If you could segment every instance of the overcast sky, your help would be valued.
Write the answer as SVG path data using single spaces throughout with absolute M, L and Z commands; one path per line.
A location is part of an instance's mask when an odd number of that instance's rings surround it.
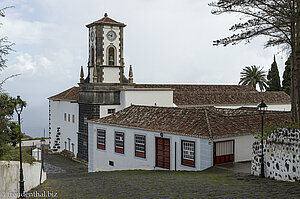
M 15 6 L 6 12 L 6 17 L 0 19 L 3 24 L 0 30 L 0 37 L 7 36 L 9 40 L 15 43 L 15 51 L 8 58 L 8 68 L 0 74 L 0 80 L 10 75 L 20 73 L 21 75 L 6 82 L 4 89 L 12 96 L 20 95 L 22 99 L 26 101 L 28 105 L 22 113 L 22 128 L 25 133 L 35 137 L 42 136 L 44 127 L 48 133 L 48 102 L 47 98 L 76 85 L 79 81 L 80 65 L 86 66 L 88 53 L 88 30 L 85 25 L 102 18 L 106 11 L 110 18 L 126 24 L 124 35 L 124 53 L 126 69 L 124 74 L 128 75 L 128 65 L 133 64 L 134 79 L 135 83 L 181 83 L 204 84 L 238 84 L 242 68 L 252 65 L 263 66 L 265 70 L 269 69 L 275 53 L 281 76 L 284 70 L 284 63 L 287 55 L 278 48 L 263 49 L 264 38 L 255 39 L 251 44 L 223 47 L 212 46 L 213 41 L 231 34 L 228 30 L 231 25 L 239 21 L 242 16 L 236 14 L 216 16 L 210 13 L 212 8 L 208 6 L 209 0 L 97 0 L 1 0 L 0 7 Z

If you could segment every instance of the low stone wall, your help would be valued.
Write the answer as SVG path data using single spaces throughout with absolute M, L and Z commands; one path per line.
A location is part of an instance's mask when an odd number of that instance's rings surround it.
M 277 180 L 290 181 L 294 182 L 300 180 L 300 129 L 295 129 L 279 128 L 270 135 L 264 142 L 264 153 L 265 177 L 273 178 Z M 253 144 L 253 149 L 251 169 L 251 174 L 258 176 L 260 175 L 261 167 L 261 145 L 259 140 Z
M 19 179 L 20 175 L 19 166 L 19 162 L 17 161 L 0 161 L 0 199 L 17 198 L 20 189 L 19 186 Z M 41 163 L 37 162 L 32 163 L 34 164 L 25 163 L 21 164 L 23 165 L 24 185 L 25 192 L 26 192 L 40 184 L 40 177 Z M 46 172 L 42 172 L 42 181 L 43 183 L 46 179 Z

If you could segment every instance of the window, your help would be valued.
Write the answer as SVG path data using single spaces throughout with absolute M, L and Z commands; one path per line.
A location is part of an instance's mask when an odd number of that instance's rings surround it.
M 70 114 L 68 114 L 68 122 L 70 122 Z
M 115 109 L 108 109 L 108 114 L 114 114 L 115 113 Z
M 135 156 L 138 157 L 146 158 L 146 137 L 142 135 L 135 135 Z
M 68 120 L 67 119 L 67 115 L 68 114 L 64 113 L 64 121 Z
M 115 58 L 114 48 L 112 47 L 110 47 L 108 51 L 108 62 L 109 64 L 107 65 L 114 65 L 114 56 Z
M 97 147 L 98 149 L 102 149 L 105 150 L 106 136 L 106 131 L 104 130 L 98 129 L 97 132 Z
M 84 124 L 87 124 L 87 117 L 84 117 Z
M 72 115 L 72 122 L 75 123 L 75 115 Z
M 182 161 L 182 165 L 193 167 L 195 167 L 195 143 L 194 141 L 190 141 L 182 140 L 181 143 L 181 151 Z
M 124 133 L 120 132 L 115 132 L 115 152 L 124 154 Z

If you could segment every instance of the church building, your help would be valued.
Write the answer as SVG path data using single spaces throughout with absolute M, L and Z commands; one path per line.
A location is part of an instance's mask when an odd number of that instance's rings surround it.
M 263 99 L 269 106 L 270 110 L 290 111 L 290 99 L 288 95 L 283 92 L 258 92 L 252 86 L 234 85 L 184 85 L 176 84 L 136 84 L 133 80 L 133 70 L 130 64 L 128 77 L 125 76 L 124 71 L 125 67 L 123 51 L 124 47 L 124 32 L 125 24 L 112 19 L 105 13 L 104 17 L 87 25 L 89 37 L 87 74 L 84 74 L 84 69 L 81 67 L 79 86 L 71 88 L 49 98 L 49 132 L 51 149 L 55 152 L 59 152 L 65 149 L 73 152 L 77 158 L 88 161 L 88 150 L 90 143 L 88 128 L 88 121 L 95 121 L 100 118 L 103 118 L 133 105 L 161 107 L 178 107 L 185 108 L 211 106 L 222 108 L 239 108 L 243 106 L 254 107 Z

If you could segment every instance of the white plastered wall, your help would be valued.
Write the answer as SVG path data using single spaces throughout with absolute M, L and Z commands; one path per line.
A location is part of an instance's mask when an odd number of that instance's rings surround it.
M 105 117 L 109 115 L 110 115 L 112 114 L 108 114 L 108 109 L 115 109 L 115 112 L 119 111 L 120 109 L 121 111 L 120 105 L 100 105 L 100 118 Z
M 59 101 L 49 100 L 50 105 L 49 110 L 50 108 L 50 121 L 49 119 L 51 143 L 50 146 L 52 150 L 55 144 L 55 140 L 57 140 L 57 128 L 60 127 L 60 149 L 57 151 L 61 151 L 65 149 L 65 141 L 67 144 L 66 149 L 69 150 L 68 138 L 70 138 L 70 151 L 72 151 L 72 142 L 74 145 L 74 151 L 75 157 L 77 154 L 77 142 L 78 122 L 79 108 L 78 103 L 72 103 L 68 101 Z M 67 115 L 66 122 L 64 119 L 64 113 L 66 113 Z M 70 121 L 68 121 L 68 114 L 71 114 L 70 115 Z M 74 115 L 74 124 L 72 120 L 72 118 L 73 120 L 72 115 Z
M 250 135 L 244 135 L 232 137 L 229 137 L 220 139 L 216 139 L 213 141 L 219 141 L 234 140 L 234 162 L 250 161 L 252 157 L 252 146 L 253 144 L 256 140 L 252 134 L 248 134 Z
M 173 107 L 173 91 L 171 90 L 123 90 L 125 91 L 121 91 L 120 96 L 121 106 L 122 109 L 127 107 L 131 105 L 131 104 L 138 105 L 160 106 L 169 107 Z
M 89 135 L 89 149 L 88 151 L 89 155 L 88 172 L 119 170 L 132 170 L 136 169 L 151 170 L 166 170 L 155 166 L 155 137 L 159 137 L 161 136 L 159 132 L 149 131 L 130 128 L 112 126 L 89 123 L 88 129 Z M 212 144 L 208 144 L 208 139 L 203 139 L 191 137 L 176 135 L 167 133 L 163 133 L 163 138 L 170 138 L 170 170 L 175 170 L 175 142 L 176 144 L 176 170 L 188 170 L 193 171 L 206 169 L 212 166 L 212 158 L 210 154 L 212 154 Z M 192 167 L 181 165 L 181 140 L 195 141 L 195 167 Z M 135 157 L 134 135 L 136 134 L 142 135 L 146 136 L 146 158 Z M 114 151 L 114 131 L 124 132 L 124 138 L 125 142 L 124 146 L 124 154 L 119 154 Z M 106 131 L 106 150 L 98 149 L 97 146 L 97 129 L 102 129 Z M 109 166 L 109 161 L 114 161 L 114 166 Z M 200 142 L 203 146 L 201 149 Z

